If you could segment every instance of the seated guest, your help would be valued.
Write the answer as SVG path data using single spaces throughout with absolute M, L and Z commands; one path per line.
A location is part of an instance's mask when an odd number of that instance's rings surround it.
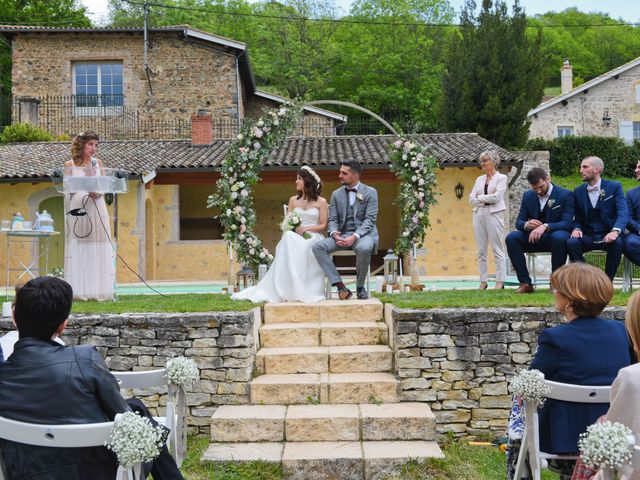
M 626 195 L 629 213 L 629 221 L 627 225 L 628 233 L 624 236 L 623 243 L 623 253 L 630 261 L 637 265 L 640 265 L 640 187 L 636 187 L 628 191 Z M 636 180 L 640 181 L 640 160 L 636 166 L 635 170 Z
M 125 401 L 121 395 L 116 379 L 109 372 L 103 359 L 93 346 L 62 346 L 53 340 L 65 330 L 71 307 L 73 295 L 71 286 L 63 280 L 52 277 L 39 277 L 28 282 L 17 291 L 14 309 L 14 318 L 19 334 L 19 338 L 10 357 L 0 367 L 0 416 L 23 422 L 46 424 L 84 424 L 112 421 L 116 414 L 131 410 L 145 410 L 143 405 L 136 399 Z M 0 448 L 8 478 L 60 480 L 78 479 L 111 480 L 115 477 L 117 466 L 115 456 L 104 447 L 58 448 L 34 446 L 0 440 Z M 145 465 L 145 475 L 150 471 L 155 479 L 179 479 L 183 478 L 165 446 L 153 465 Z
M 610 396 L 610 405 L 606 415 L 606 420 L 623 424 L 631 429 L 636 439 L 636 445 L 640 439 L 640 362 L 620 370 L 612 386 Z M 637 292 L 629 298 L 625 316 L 625 323 L 636 357 L 640 359 L 640 294 Z M 576 480 L 586 480 L 593 477 L 596 471 L 579 464 L 572 478 Z M 620 480 L 640 480 L 640 472 L 623 471 Z M 598 480 L 604 479 L 601 472 L 594 476 Z
M 623 323 L 598 317 L 613 296 L 613 284 L 600 269 L 584 263 L 573 263 L 561 267 L 551 274 L 551 285 L 555 293 L 555 309 L 566 317 L 567 322 L 544 330 L 539 334 L 537 350 L 529 368 L 541 370 L 547 380 L 578 385 L 611 385 L 619 370 L 631 364 L 631 352 L 627 334 Z M 608 404 L 579 404 L 547 399 L 539 411 L 540 447 L 543 452 L 559 454 L 574 454 L 578 452 L 577 441 L 580 434 L 600 416 L 607 411 Z
M 584 184 L 574 189 L 575 201 L 575 216 L 574 229 L 567 241 L 567 252 L 572 262 L 584 262 L 584 253 L 594 250 L 603 250 L 607 252 L 605 268 L 605 272 L 609 278 L 613 280 L 622 255 L 622 234 L 627 225 L 629 217 L 627 203 L 620 183 L 600 178 L 605 165 L 600 158 L 592 156 L 581 161 L 580 172 Z
M 506 236 L 506 244 L 509 257 L 516 271 L 520 284 L 517 293 L 532 293 L 534 289 L 525 261 L 525 252 L 551 252 L 552 266 L 552 272 L 566 263 L 566 241 L 569 237 L 573 225 L 574 207 L 574 198 L 572 192 L 556 185 L 552 184 L 548 175 L 543 169 L 537 167 L 530 170 L 526 177 L 532 189 L 524 193 L 518 216 L 515 225 L 517 229 Z

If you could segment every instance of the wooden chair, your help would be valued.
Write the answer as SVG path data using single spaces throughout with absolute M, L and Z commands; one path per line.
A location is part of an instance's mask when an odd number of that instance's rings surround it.
M 47 447 L 78 448 L 96 446 L 103 446 L 108 441 L 111 431 L 116 423 L 120 420 L 121 414 L 117 414 L 114 422 L 109 422 L 88 424 L 56 425 L 33 424 L 0 417 L 0 438 L 24 444 Z M 127 470 L 118 465 L 116 480 L 139 480 L 142 472 L 141 463 Z M 0 454 L 0 480 L 5 480 L 9 478 L 7 475 Z
M 116 378 L 121 389 L 142 389 L 167 387 L 167 396 L 166 415 L 162 417 L 153 417 L 158 423 L 167 427 L 171 431 L 167 440 L 167 446 L 176 463 L 180 467 L 185 456 L 187 443 L 187 423 L 186 419 L 187 413 L 185 392 L 182 388 L 169 383 L 165 375 L 166 369 L 159 369 L 146 371 L 124 372 L 110 371 Z
M 354 250 L 338 250 L 331 253 L 331 258 L 333 262 L 334 257 L 353 257 L 355 261 L 356 254 Z M 327 277 L 325 277 L 325 297 L 329 300 L 331 297 L 331 291 L 332 287 Z M 335 267 L 339 273 L 343 273 L 349 271 L 355 271 L 355 265 L 351 266 Z M 366 281 L 366 287 L 367 293 L 370 297 L 370 279 L 371 271 L 370 266 L 367 272 Z
M 541 480 L 541 468 L 548 468 L 548 460 L 555 459 L 566 459 L 573 460 L 577 459 L 579 455 L 557 455 L 540 451 L 538 412 L 539 404 L 524 401 L 525 426 L 514 477 L 519 480 L 525 474 L 526 458 L 528 457 L 532 475 L 532 480 Z M 609 403 L 610 386 L 586 386 L 567 384 L 545 380 L 546 384 L 551 387 L 551 391 L 546 398 L 578 403 Z

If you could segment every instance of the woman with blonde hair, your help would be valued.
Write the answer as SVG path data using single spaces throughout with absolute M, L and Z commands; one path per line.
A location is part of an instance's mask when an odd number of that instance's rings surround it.
M 72 286 L 75 299 L 88 300 L 110 300 L 114 299 L 115 275 L 114 250 L 111 238 L 109 217 L 106 204 L 102 194 L 94 192 L 78 191 L 64 195 L 66 217 L 65 228 L 65 249 L 64 278 Z M 73 138 L 71 149 L 72 159 L 65 162 L 64 166 L 65 176 L 99 176 L 104 174 L 104 166 L 101 160 L 95 157 L 100 139 L 95 132 L 87 130 Z
M 477 255 L 480 278 L 480 285 L 479 289 L 484 290 L 488 285 L 488 267 L 487 258 L 489 243 L 493 252 L 495 262 L 496 280 L 495 289 L 503 289 L 506 276 L 506 255 L 504 245 L 504 212 L 506 208 L 504 196 L 508 186 L 507 176 L 497 171 L 500 160 L 497 151 L 485 151 L 479 155 L 479 164 L 484 174 L 478 177 L 470 194 L 469 200 L 473 207 L 473 221 L 474 235 L 477 247 Z
M 538 347 L 529 368 L 540 370 L 547 380 L 578 385 L 611 385 L 619 370 L 629 365 L 631 361 L 631 355 L 628 338 L 623 324 L 619 321 L 606 319 L 600 315 L 613 296 L 613 285 L 603 271 L 585 263 L 578 262 L 562 266 L 552 273 L 550 281 L 555 295 L 555 309 L 565 317 L 566 322 L 544 330 L 538 336 Z M 576 454 L 578 437 L 607 410 L 608 404 L 580 404 L 548 399 L 539 411 L 540 449 L 545 452 L 559 454 Z M 568 476 L 560 478 L 569 478 L 573 465 L 569 465 Z

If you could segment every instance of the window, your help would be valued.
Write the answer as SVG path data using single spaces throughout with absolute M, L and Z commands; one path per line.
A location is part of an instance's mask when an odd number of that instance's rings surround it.
M 635 93 L 636 99 L 635 97 L 636 104 L 640 104 L 640 84 L 636 84 L 635 87 Z
M 212 185 L 179 185 L 179 202 L 180 240 L 211 240 L 222 239 L 223 228 L 218 218 L 214 217 L 220 213 L 217 209 L 206 209 L 207 198 L 211 192 L 215 187 Z
M 633 139 L 636 140 L 640 140 L 640 122 L 633 122 Z
M 116 115 L 122 113 L 123 99 L 123 68 L 121 62 L 84 62 L 73 64 L 74 101 L 75 113 L 79 115 Z
M 574 128 L 571 126 L 561 126 L 557 127 L 557 138 L 572 135 L 574 135 Z

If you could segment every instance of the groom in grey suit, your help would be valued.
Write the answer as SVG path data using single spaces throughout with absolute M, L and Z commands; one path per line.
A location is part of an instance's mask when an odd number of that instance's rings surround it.
M 348 159 L 341 162 L 339 174 L 339 181 L 344 187 L 333 192 L 331 196 L 328 225 L 329 237 L 314 244 L 312 250 L 319 264 L 325 273 L 332 285 L 337 287 L 339 299 L 344 300 L 351 298 L 352 293 L 344 284 L 329 254 L 338 250 L 354 250 L 356 254 L 357 290 L 357 299 L 364 299 L 369 298 L 364 285 L 369 267 L 371 254 L 376 250 L 378 242 L 378 233 L 376 225 L 376 221 L 378 210 L 377 190 L 360 182 L 362 167 L 358 160 Z

